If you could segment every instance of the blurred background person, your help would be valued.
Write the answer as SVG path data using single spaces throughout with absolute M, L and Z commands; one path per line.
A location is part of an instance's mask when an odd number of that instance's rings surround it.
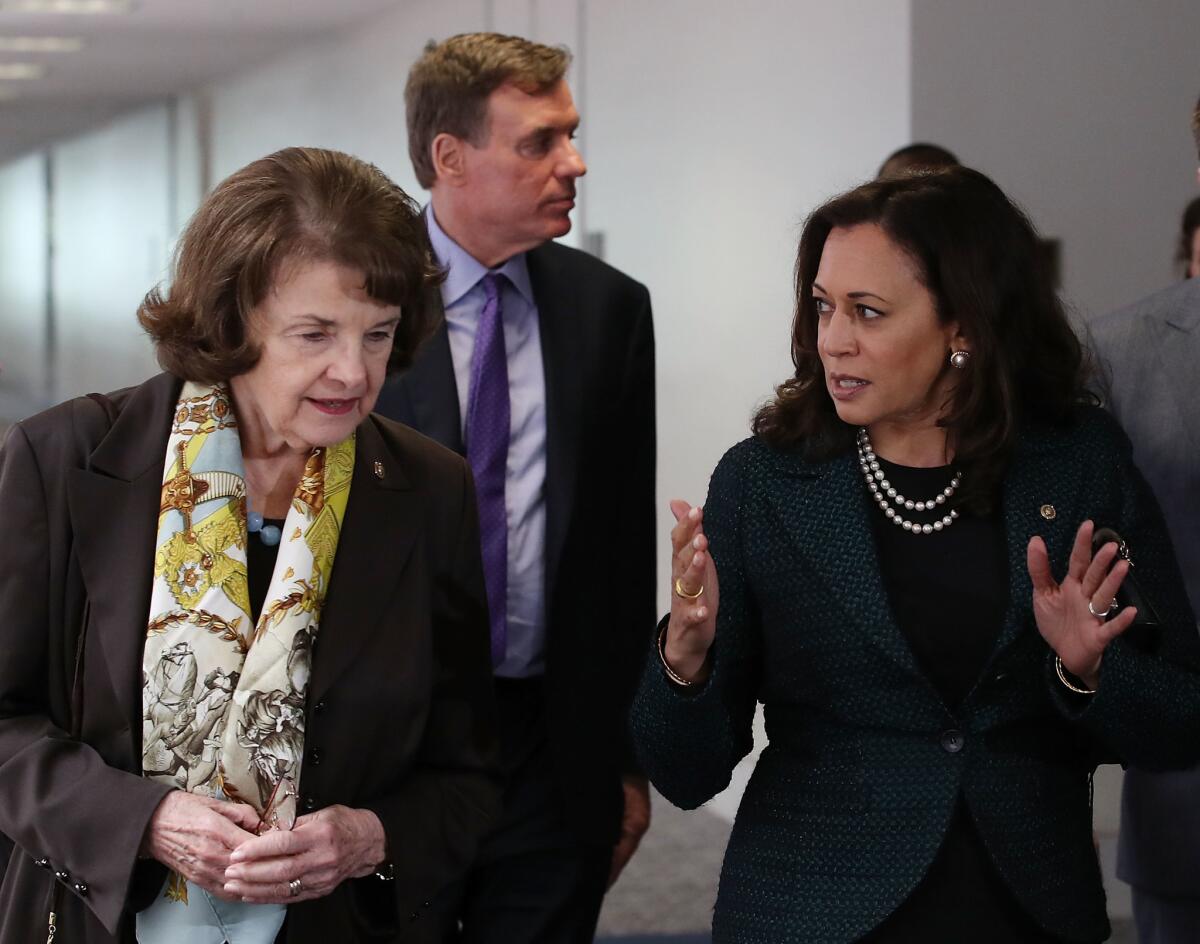
M 338 152 L 291 148 L 249 164 L 209 194 L 182 236 L 171 286 L 148 294 L 138 314 L 166 371 L 132 389 L 68 402 L 14 426 L 0 453 L 0 520 L 9 531 L 0 578 L 0 827 L 18 846 L 0 892 L 0 941 L 58 940 L 174 944 L 258 944 L 395 939 L 440 941 L 436 895 L 463 872 L 500 805 L 487 632 L 473 487 L 466 462 L 414 432 L 370 413 L 386 372 L 406 365 L 431 324 L 423 294 L 437 281 L 416 205 L 377 168 Z
M 504 943 L 592 941 L 603 895 L 635 850 L 650 821 L 648 786 L 632 758 L 625 722 L 654 610 L 655 377 L 650 297 L 645 287 L 594 257 L 551 241 L 569 232 L 577 182 L 587 168 L 573 140 L 580 121 L 565 76 L 570 57 L 566 50 L 494 33 L 473 33 L 430 44 L 410 72 L 405 92 L 410 157 L 419 180 L 432 194 L 423 218 L 438 262 L 448 274 L 434 303 L 446 316 L 431 340 L 419 351 L 410 370 L 380 393 L 380 410 L 466 455 L 477 481 L 504 766 L 508 780 L 503 821 L 485 844 L 462 892 L 463 940 Z M 604 606 L 581 605 L 594 592 L 597 560 L 610 562 Z
M 633 708 L 634 741 L 654 785 L 675 804 L 694 808 L 727 785 L 733 766 L 748 752 L 755 703 L 763 702 L 768 741 L 744 795 L 726 855 L 713 923 L 715 942 L 1006 942 L 1102 942 L 1110 932 L 1092 834 L 1091 774 L 1099 761 L 1181 768 L 1200 756 L 1200 639 L 1158 507 L 1132 462 L 1128 442 L 1107 413 L 1085 402 L 1085 357 L 1039 260 L 1033 227 L 988 178 L 965 167 L 868 183 L 821 206 L 806 222 L 796 262 L 795 373 L 755 418 L 755 436 L 730 449 L 714 472 L 704 512 L 675 501 L 673 600 Z M 1130 567 L 1111 540 L 1093 551 L 1094 525 L 1115 527 L 1138 560 L 1138 579 L 1160 622 L 1114 599 Z
M 1188 279 L 1090 323 L 1091 340 L 1106 379 L 1106 404 L 1129 434 L 1137 462 L 1167 513 L 1166 521 L 1194 609 L 1200 613 L 1200 408 L 1192 390 L 1200 371 L 1200 280 L 1190 271 Z M 1165 774 L 1133 766 L 1126 771 L 1123 785 L 1117 875 L 1132 886 L 1133 910 L 1140 944 L 1189 944 L 1200 939 L 1200 769 Z M 1200 99 L 1191 117 L 1200 165 Z M 1200 198 L 1189 205 L 1189 213 L 1200 208 Z
M 876 179 L 881 179 L 898 176 L 909 173 L 925 171 L 935 171 L 960 165 L 958 158 L 950 151 L 942 146 L 925 142 L 918 142 L 900 148 L 887 157 L 877 172 Z

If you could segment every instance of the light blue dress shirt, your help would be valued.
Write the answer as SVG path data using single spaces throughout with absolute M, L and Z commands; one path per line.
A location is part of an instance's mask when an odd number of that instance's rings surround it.
M 509 382 L 511 423 L 505 497 L 508 527 L 507 606 L 507 655 L 494 672 L 501 677 L 531 677 L 543 674 L 545 642 L 545 528 L 546 424 L 544 371 L 537 310 L 524 254 L 513 257 L 493 271 L 506 276 L 500 298 Z M 436 259 L 448 272 L 441 289 L 458 397 L 464 443 L 469 440 L 470 430 L 466 428 L 471 356 L 485 298 L 480 280 L 490 271 L 444 233 L 430 205 L 424 214 Z

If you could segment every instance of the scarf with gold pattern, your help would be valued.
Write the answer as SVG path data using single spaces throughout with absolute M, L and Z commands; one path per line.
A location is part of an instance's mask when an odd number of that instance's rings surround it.
M 355 435 L 335 445 L 311 452 L 287 514 L 265 602 L 257 622 L 251 618 L 247 563 L 247 504 L 240 439 L 228 389 L 188 382 L 180 394 L 168 443 L 158 527 L 151 604 L 143 660 L 143 769 L 146 776 L 204 796 L 247 803 L 259 811 L 266 829 L 293 815 L 304 744 L 304 712 L 311 657 L 349 495 L 355 452 Z M 186 902 L 186 883 L 168 882 L 167 896 Z

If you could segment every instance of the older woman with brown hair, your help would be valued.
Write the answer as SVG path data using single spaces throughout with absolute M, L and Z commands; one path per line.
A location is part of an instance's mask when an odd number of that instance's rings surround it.
M 438 281 L 413 201 L 374 167 L 338 152 L 290 148 L 248 165 L 221 183 L 203 203 L 182 237 L 170 289 L 149 293 L 139 313 L 166 372 L 132 389 L 70 401 L 15 426 L 0 453 L 0 518 L 9 534 L 0 564 L 0 829 L 18 845 L 0 891 L 0 942 L 55 937 L 72 941 L 200 944 L 390 940 L 440 940 L 436 894 L 460 875 L 498 808 L 487 623 L 472 479 L 462 459 L 371 410 L 386 373 L 405 365 L 430 326 L 424 293 Z
M 768 740 L 743 797 L 724 862 L 712 936 L 719 944 L 831 944 L 1100 942 L 1109 931 L 1092 831 L 1091 777 L 1097 763 L 1118 762 L 1154 769 L 1186 766 L 1200 757 L 1200 641 L 1163 520 L 1116 423 L 1086 398 L 1087 366 L 1040 256 L 1034 228 L 992 181 L 966 167 L 868 183 L 826 203 L 808 218 L 798 249 L 792 352 L 795 371 L 754 419 L 754 436 L 733 447 L 716 467 L 704 510 L 675 501 L 673 600 L 633 708 L 638 755 L 655 785 L 679 806 L 695 807 L 726 786 L 734 766 L 750 749 L 755 703 L 763 702 Z M 1133 596 L 1128 556 L 1136 560 L 1138 597 Z

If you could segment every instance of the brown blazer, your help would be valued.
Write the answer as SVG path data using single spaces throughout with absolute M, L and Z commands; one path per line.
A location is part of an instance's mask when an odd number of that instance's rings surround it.
M 141 662 L 164 454 L 180 380 L 165 374 L 112 396 L 120 411 L 109 430 L 97 405 L 82 397 L 14 426 L 0 452 L 0 766 L 0 831 L 17 843 L 0 891 L 0 944 L 45 939 L 49 887 L 61 882 L 60 940 L 132 943 L 133 913 L 154 898 L 166 874 L 160 865 L 135 858 L 145 827 L 167 787 L 141 777 Z M 373 878 L 348 881 L 324 899 L 292 906 L 281 939 L 293 944 L 339 941 L 438 941 L 438 894 L 467 867 L 500 807 L 487 624 L 472 480 L 464 460 L 407 428 L 373 415 L 360 425 L 352 489 L 314 658 L 306 721 L 306 753 L 300 785 L 302 813 L 334 804 L 373 809 L 384 824 L 397 879 L 389 884 Z M 70 690 L 83 626 L 81 741 L 69 740 Z

